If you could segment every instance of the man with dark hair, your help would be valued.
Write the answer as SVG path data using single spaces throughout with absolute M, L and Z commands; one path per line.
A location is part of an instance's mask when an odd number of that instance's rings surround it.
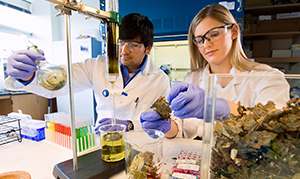
M 142 128 L 139 119 L 142 112 L 150 110 L 150 106 L 161 96 L 167 96 L 170 86 L 170 82 L 168 76 L 154 64 L 149 55 L 153 45 L 153 24 L 146 16 L 135 13 L 126 15 L 122 19 L 122 23 L 120 26 L 119 45 L 120 65 L 120 73 L 117 82 L 115 83 L 116 89 L 121 89 L 129 95 L 117 97 L 116 106 L 116 123 L 127 124 L 131 124 L 126 120 L 132 120 L 136 129 Z M 73 75 L 73 82 L 74 92 L 79 92 L 88 89 L 93 89 L 95 94 L 95 98 L 97 105 L 96 109 L 98 116 L 95 126 L 109 123 L 111 115 L 111 99 L 103 96 L 101 92 L 105 89 L 110 89 L 111 84 L 106 78 L 106 58 L 100 55 L 96 58 L 88 59 L 80 63 L 75 63 L 72 65 Z M 27 50 L 20 50 L 15 52 L 8 58 L 7 69 L 7 73 L 9 76 L 5 81 L 5 87 L 10 90 L 22 90 L 32 92 L 48 98 L 52 98 L 61 95 L 65 95 L 69 92 L 66 86 L 56 91 L 50 91 L 40 86 L 36 86 L 36 76 L 35 78 L 36 65 L 34 59 L 45 60 L 43 55 Z
M 122 18 L 122 23 L 120 27 L 120 39 L 133 39 L 137 37 L 137 33 L 146 48 L 151 46 L 151 48 L 153 44 L 154 28 L 152 23 L 146 16 L 136 13 L 132 13 L 127 15 Z

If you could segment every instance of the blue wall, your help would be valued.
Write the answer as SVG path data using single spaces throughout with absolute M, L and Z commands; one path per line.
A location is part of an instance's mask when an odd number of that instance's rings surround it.
M 171 35 L 186 34 L 188 33 L 189 26 L 192 19 L 201 9 L 207 5 L 219 2 L 218 0 L 205 1 L 201 0 L 141 0 L 119 0 L 119 11 L 122 17 L 126 14 L 136 12 L 148 16 L 154 25 L 155 36 L 167 35 Z M 186 39 L 186 37 L 183 38 Z
M 154 31 L 155 41 L 174 40 L 186 40 L 190 23 L 194 16 L 204 7 L 208 5 L 217 3 L 221 0 L 159 0 L 119 0 L 119 13 L 123 16 L 129 13 L 140 13 L 144 15 L 148 16 L 154 25 Z M 182 35 L 178 37 L 156 38 L 159 36 L 165 36 L 168 35 Z M 236 11 L 232 11 L 233 15 L 236 16 Z M 240 5 L 236 2 L 236 6 Z

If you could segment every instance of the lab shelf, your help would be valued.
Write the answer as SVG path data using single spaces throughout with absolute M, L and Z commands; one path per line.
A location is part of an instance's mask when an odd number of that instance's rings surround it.
M 244 8 L 245 13 L 250 13 L 254 15 L 255 16 L 262 15 L 266 15 L 282 13 L 291 12 L 298 12 L 300 7 L 300 3 L 291 3 L 293 4 L 289 4 L 273 5 L 263 6 L 249 7 L 245 7 L 245 10 Z
M 273 40 L 276 40 L 277 42 L 291 39 L 293 44 L 297 44 L 300 37 L 299 22 L 300 17 L 281 19 L 277 19 L 275 15 L 282 13 L 289 13 L 298 12 L 300 7 L 300 3 L 289 3 L 291 4 L 269 5 L 265 6 L 245 7 L 244 11 L 245 15 L 244 20 L 244 28 L 243 41 L 246 48 L 252 50 L 252 55 L 248 54 L 249 58 L 254 58 L 256 62 L 267 63 L 288 63 L 292 64 L 300 62 L 300 57 L 272 57 L 272 50 L 290 50 L 288 43 L 285 44 L 284 42 L 280 43 L 282 46 L 277 49 L 273 49 Z M 266 15 L 272 16 L 270 20 L 259 20 L 259 16 Z M 258 44 L 264 40 L 265 44 L 270 41 L 269 45 L 264 46 L 261 49 Z M 274 24 L 278 27 L 282 27 L 284 28 L 274 28 Z M 292 28 L 291 24 L 296 25 Z M 285 27 L 291 27 L 291 28 L 285 28 Z
M 251 40 L 263 37 L 267 37 L 264 39 L 274 39 L 291 38 L 295 38 L 299 36 L 300 35 L 300 31 L 294 31 L 290 32 L 276 32 L 260 33 L 248 34 L 244 34 L 244 40 Z
M 264 57 L 266 58 L 260 57 L 262 58 L 254 58 L 256 62 L 267 63 L 299 63 L 300 61 L 300 57 Z
M 0 114 L 0 145 L 16 141 L 22 142 L 21 131 L 20 123 L 20 119 L 13 118 L 6 116 L 1 116 Z

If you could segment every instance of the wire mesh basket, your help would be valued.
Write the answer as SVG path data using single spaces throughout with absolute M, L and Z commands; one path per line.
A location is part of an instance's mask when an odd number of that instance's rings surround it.
M 6 116 L 4 116 L 0 115 L 0 145 L 1 145 L 15 141 L 17 141 L 22 142 L 21 131 L 20 123 L 20 119 L 13 118 Z

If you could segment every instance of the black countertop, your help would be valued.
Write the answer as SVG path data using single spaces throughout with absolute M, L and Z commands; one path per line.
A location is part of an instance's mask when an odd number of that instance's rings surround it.
M 15 95 L 28 94 L 32 94 L 32 93 L 25 91 L 12 91 L 4 89 L 0 89 L 0 96 L 11 95 Z

